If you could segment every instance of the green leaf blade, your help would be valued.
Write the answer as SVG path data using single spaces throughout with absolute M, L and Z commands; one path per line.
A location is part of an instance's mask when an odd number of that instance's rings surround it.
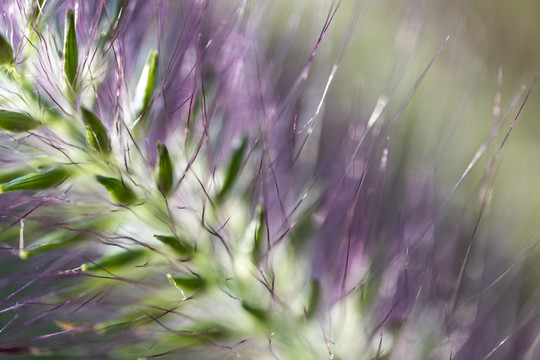
M 248 136 L 244 133 L 235 143 L 233 146 L 233 152 L 225 173 L 225 177 L 222 188 L 218 195 L 218 201 L 222 201 L 231 190 L 239 175 L 241 171 L 244 158 L 247 149 L 248 141 Z
M 81 107 L 83 121 L 86 127 L 87 137 L 87 141 L 95 150 L 100 152 L 104 154 L 110 154 L 110 142 L 107 129 L 96 115 L 89 110 L 83 107 Z
M 121 204 L 127 205 L 132 203 L 137 199 L 136 195 L 133 191 L 128 185 L 117 179 L 98 175 L 94 177 L 99 183 L 105 187 L 112 197 L 115 200 Z
M 71 173 L 64 167 L 58 166 L 47 170 L 47 171 L 40 173 L 33 173 L 19 177 L 1 185 L 0 186 L 0 193 L 27 190 L 44 190 L 59 184 L 65 180 Z
M 193 246 L 183 239 L 172 236 L 158 235 L 154 235 L 154 237 L 179 255 L 182 256 L 189 256 L 193 255 L 194 250 Z
M 104 269 L 107 270 L 114 270 L 118 268 L 134 262 L 142 258 L 146 254 L 148 253 L 148 249 L 142 248 L 141 249 L 129 250 L 123 251 L 117 254 L 102 257 L 92 262 L 85 263 L 81 267 L 81 271 L 91 271 Z
M 0 129 L 12 132 L 22 132 L 32 130 L 40 126 L 42 124 L 30 116 L 26 114 L 12 111 L 0 110 Z
M 75 27 L 75 22 L 74 13 L 72 9 L 68 9 L 66 13 L 65 27 L 64 42 L 64 71 L 66 76 L 69 83 L 74 89 L 76 88 L 75 83 L 77 73 L 78 63 L 78 47 L 76 34 Z
M 135 111 L 137 118 L 142 116 L 149 106 L 156 87 L 159 67 L 159 57 L 157 51 L 152 50 L 149 55 L 148 59 L 139 79 L 135 95 Z
M 158 142 L 157 146 L 158 152 L 158 185 L 165 195 L 168 195 L 171 191 L 173 187 L 174 173 L 172 162 L 167 148 L 164 144 Z

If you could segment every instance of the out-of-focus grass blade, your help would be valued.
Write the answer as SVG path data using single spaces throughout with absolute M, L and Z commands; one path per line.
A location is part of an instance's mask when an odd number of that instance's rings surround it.
M 380 284 L 380 279 L 373 276 L 370 276 L 360 288 L 360 293 L 358 305 L 359 305 L 359 311 L 362 312 L 366 311 L 366 309 L 369 309 L 372 304 L 372 302 L 376 300 L 377 290 Z
M 175 252 L 179 255 L 184 256 L 188 256 L 192 255 L 194 251 L 193 246 L 183 239 L 172 236 L 158 235 L 154 235 L 155 238 L 160 241 L 165 245 L 171 248 Z
M 78 243 L 78 241 L 84 238 L 85 234 L 83 233 L 68 234 L 63 232 L 52 239 L 52 242 L 37 246 L 19 253 L 20 259 L 27 259 L 41 254 L 50 251 L 62 249 L 67 248 L 74 245 Z
M 257 221 L 257 225 L 255 233 L 254 244 L 252 254 L 252 258 L 255 263 L 258 263 L 260 257 L 262 252 L 262 243 L 264 235 L 265 225 L 265 209 L 263 205 L 259 204 L 256 209 Z
M 138 313 L 134 313 L 136 314 L 131 314 L 122 316 L 111 320 L 100 322 L 94 325 L 94 330 L 107 333 L 113 333 L 119 331 L 123 331 L 125 326 L 133 326 L 133 325 L 141 322 L 148 321 L 147 317 Z
M 246 134 L 244 133 L 240 138 L 236 140 L 233 146 L 233 152 L 225 173 L 225 178 L 221 190 L 218 195 L 218 202 L 224 199 L 233 186 L 238 177 L 240 173 L 245 153 L 247 149 L 248 139 Z
M 206 284 L 203 278 L 197 275 L 174 276 L 168 272 L 167 277 L 172 285 L 183 290 L 193 290 L 191 291 L 202 289 Z
M 268 312 L 264 309 L 260 307 L 259 306 L 243 300 L 242 304 L 242 308 L 247 312 L 258 320 L 264 322 L 268 320 L 269 316 Z
M 0 185 L 0 193 L 25 190 L 41 190 L 49 188 L 62 182 L 71 174 L 65 167 L 57 166 L 40 173 L 33 173 L 22 176 Z
M 204 342 L 210 340 L 224 340 L 232 337 L 235 333 L 230 328 L 223 324 L 217 322 L 213 323 L 207 323 L 197 324 L 196 328 L 188 330 L 198 335 L 196 337 L 192 337 L 192 339 Z
M 321 293 L 321 286 L 319 280 L 313 278 L 310 283 L 309 295 L 308 304 L 306 311 L 306 318 L 309 319 L 313 317 L 316 313 L 319 305 Z
M 12 111 L 0 110 L 0 129 L 1 129 L 13 132 L 19 132 L 28 131 L 39 127 L 41 123 L 30 116 L 26 114 Z
M 104 269 L 109 271 L 114 270 L 118 268 L 141 259 L 144 255 L 148 254 L 148 250 L 144 248 L 138 248 L 140 249 L 129 250 L 123 251 L 120 253 L 103 257 L 91 262 L 86 263 L 80 266 L 82 271 L 86 271 L 99 270 Z
M 316 224 L 314 220 L 314 215 L 318 209 L 318 205 L 314 205 L 304 210 L 304 211 L 298 215 L 298 219 L 296 223 L 289 233 L 290 241 L 291 246 L 294 251 L 300 253 L 304 248 L 309 241 L 312 235 L 315 230 Z

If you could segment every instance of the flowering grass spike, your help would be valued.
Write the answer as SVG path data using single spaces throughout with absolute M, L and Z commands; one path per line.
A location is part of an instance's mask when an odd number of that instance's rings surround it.
M 0 28 L 0 358 L 43 359 L 250 359 L 256 360 L 323 359 L 519 359 L 540 359 L 539 336 L 538 237 L 524 211 L 513 212 L 511 204 L 521 193 L 523 179 L 511 180 L 512 197 L 505 192 L 506 164 L 517 162 L 515 137 L 524 125 L 535 85 L 521 87 L 508 102 L 501 69 L 494 88 L 488 80 L 492 70 L 455 49 L 479 50 L 431 18 L 451 5 L 389 4 L 358 0 L 329 1 L 73 0 L 3 1 Z M 467 63 L 449 76 L 447 68 Z M 523 216 L 514 233 L 511 220 Z M 526 131 L 529 141 L 537 132 Z

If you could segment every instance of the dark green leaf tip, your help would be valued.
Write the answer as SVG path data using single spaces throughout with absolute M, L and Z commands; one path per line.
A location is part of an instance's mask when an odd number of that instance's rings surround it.
M 76 34 L 75 27 L 75 22 L 74 13 L 72 9 L 68 9 L 66 13 L 65 27 L 64 42 L 64 71 L 68 81 L 71 86 L 75 89 L 75 79 L 77 74 L 78 60 L 78 47 Z
M 64 167 L 58 166 L 49 169 L 44 172 L 32 173 L 19 177 L 1 185 L 0 186 L 0 193 L 6 192 L 28 190 L 43 190 L 59 184 L 65 180 L 71 173 Z
M 99 175 L 96 175 L 95 178 L 99 183 L 105 187 L 112 197 L 116 201 L 121 204 L 128 205 L 136 200 L 136 196 L 132 189 L 128 185 L 121 181 L 115 178 L 107 177 Z
M 158 158 L 158 177 L 157 179 L 158 185 L 165 195 L 168 195 L 171 191 L 173 187 L 173 180 L 174 174 L 172 162 L 167 148 L 164 144 L 157 142 Z
M 108 154 L 110 151 L 110 143 L 107 129 L 96 115 L 89 110 L 81 106 L 82 118 L 86 128 L 87 138 L 88 143 L 96 150 L 104 154 Z
M 11 64 L 13 61 L 13 50 L 12 46 L 5 37 L 1 34 L 0 35 L 0 64 L 5 65 Z

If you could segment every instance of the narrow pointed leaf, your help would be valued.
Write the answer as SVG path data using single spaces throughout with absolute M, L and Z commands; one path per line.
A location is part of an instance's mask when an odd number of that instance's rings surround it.
M 246 134 L 242 134 L 241 138 L 235 141 L 235 143 L 233 146 L 233 152 L 230 161 L 226 170 L 224 182 L 220 192 L 218 196 L 218 200 L 222 200 L 226 196 L 233 186 L 237 178 L 240 173 L 246 150 L 247 150 L 248 139 Z
M 230 328 L 223 324 L 218 322 L 204 322 L 202 323 L 198 323 L 195 328 L 191 328 L 187 331 L 190 331 L 198 335 L 195 337 L 190 338 L 204 342 L 208 340 L 223 340 L 228 339 L 234 336 L 234 331 Z
M 312 279 L 311 282 L 309 292 L 309 301 L 306 312 L 306 318 L 311 319 L 316 313 L 319 305 L 321 293 L 321 286 L 319 280 L 315 279 Z
M 113 199 L 117 201 L 122 204 L 127 204 L 131 203 L 136 200 L 136 196 L 132 189 L 128 185 L 117 179 L 98 175 L 95 176 L 96 180 L 108 190 Z
M 18 255 L 22 259 L 26 259 L 42 254 L 46 252 L 55 250 L 64 249 L 77 244 L 79 240 L 83 239 L 85 235 L 84 233 L 78 233 L 76 234 L 62 234 L 52 241 L 51 242 L 34 247 L 28 250 L 23 251 Z
M 267 320 L 269 315 L 267 311 L 264 309 L 256 305 L 250 303 L 246 301 L 242 301 L 242 308 L 251 315 L 257 319 L 263 322 Z
M 58 166 L 41 173 L 32 173 L 12 180 L 4 184 L 0 185 L 0 193 L 6 192 L 26 190 L 43 190 L 56 185 L 64 181 L 70 174 L 66 168 Z
M 197 290 L 202 288 L 205 286 L 205 282 L 199 275 L 174 276 L 168 272 L 167 277 L 172 285 L 179 288 L 183 290 Z
M 136 89 L 135 100 L 135 108 L 136 116 L 139 117 L 145 110 L 148 107 L 153 96 L 156 85 L 158 72 L 158 53 L 154 50 L 152 50 L 149 55 L 148 61 L 143 70 Z
M 71 86 L 75 89 L 75 80 L 77 72 L 78 62 L 78 48 L 75 28 L 75 24 L 74 13 L 72 9 L 68 9 L 66 13 L 65 27 L 64 42 L 64 71 L 68 81 Z
M 158 142 L 157 146 L 158 152 L 158 186 L 160 187 L 164 194 L 168 195 L 173 187 L 173 167 L 172 163 L 167 147 L 159 142 Z
M 41 123 L 30 116 L 26 114 L 12 111 L 0 110 L 0 129 L 1 129 L 13 132 L 21 132 L 31 130 L 37 128 Z
M 81 267 L 81 271 L 88 271 L 104 269 L 107 270 L 113 270 L 125 265 L 136 261 L 142 258 L 146 254 L 148 254 L 148 250 L 144 248 L 123 251 L 117 254 L 102 257 L 92 262 L 85 263 Z
M 143 316 L 140 315 L 140 311 L 139 313 L 126 315 L 120 317 L 98 323 L 93 326 L 94 330 L 105 333 L 105 332 L 110 334 L 119 331 L 123 331 L 124 326 L 131 326 L 147 319 L 147 317 L 143 315 Z
M 265 225 L 265 209 L 263 205 L 259 204 L 256 211 L 257 217 L 257 227 L 256 227 L 254 243 L 252 254 L 253 262 L 258 263 L 262 250 L 262 243 L 264 235 Z
M 98 151 L 104 154 L 108 154 L 110 151 L 110 143 L 107 129 L 106 128 L 96 115 L 86 108 L 82 107 L 81 109 L 82 113 L 82 118 L 86 128 L 87 136 L 87 140 L 90 146 L 91 146 Z
M 187 256 L 192 255 L 194 251 L 193 246 L 186 241 L 182 239 L 177 239 L 176 237 L 172 236 L 158 235 L 154 235 L 154 237 L 179 255 L 183 256 Z

